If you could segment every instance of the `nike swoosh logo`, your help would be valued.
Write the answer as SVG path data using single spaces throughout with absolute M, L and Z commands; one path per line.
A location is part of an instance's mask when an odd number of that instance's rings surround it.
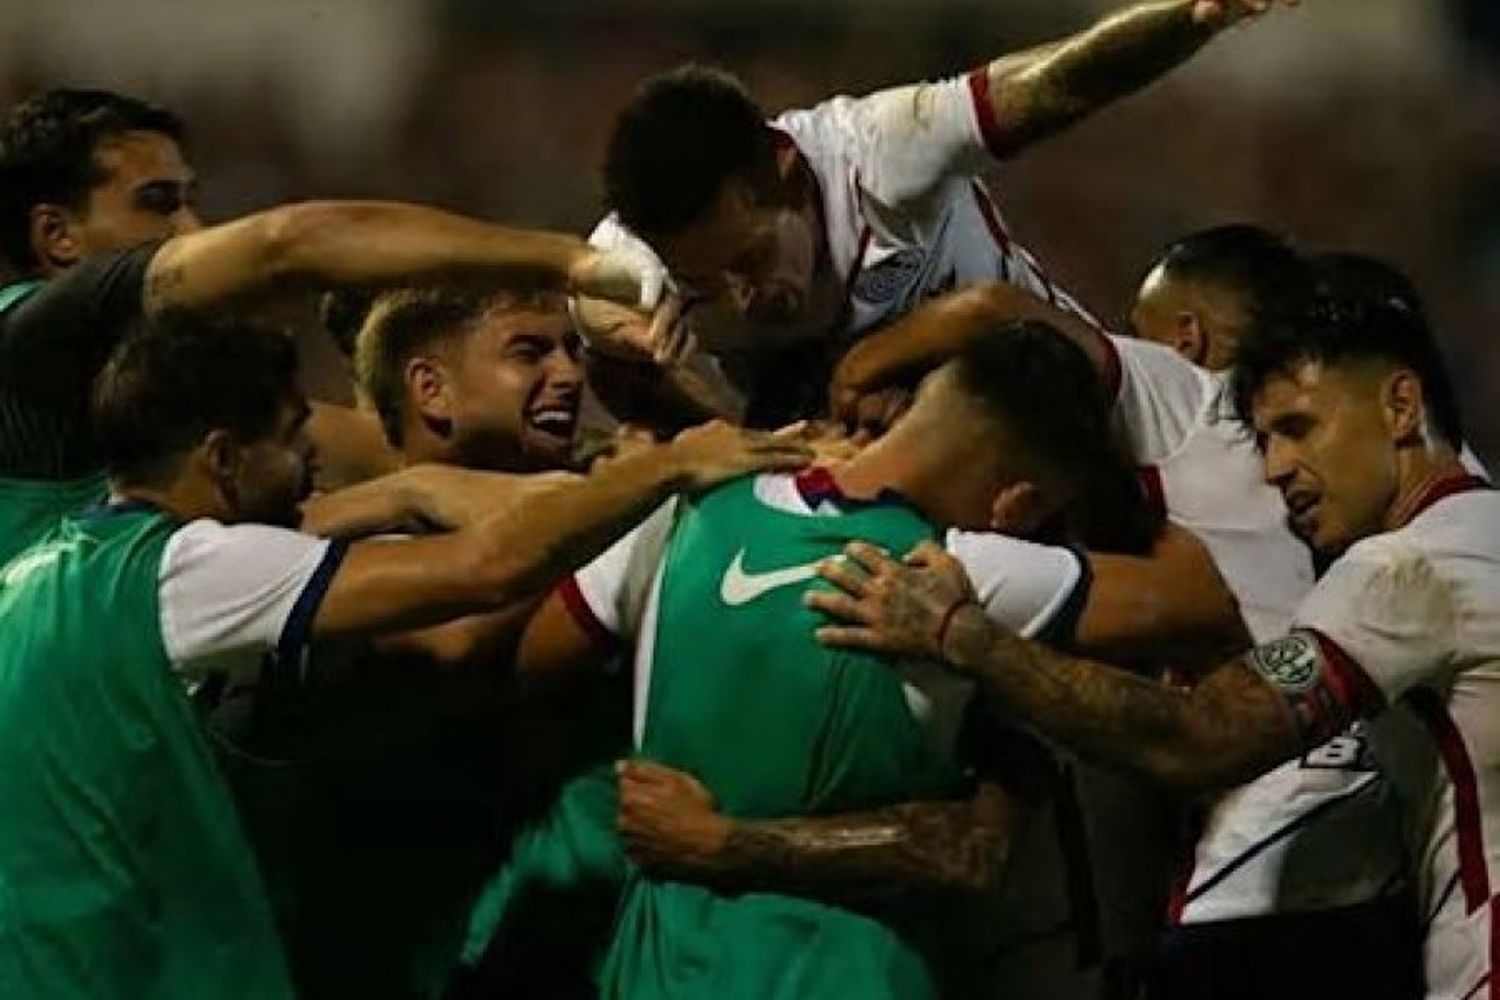
M 816 576 L 817 566 L 816 562 L 755 574 L 746 573 L 743 566 L 744 551 L 743 547 L 736 555 L 722 578 L 720 592 L 721 601 L 730 606 L 739 606 L 752 602 L 772 590 L 804 581 Z

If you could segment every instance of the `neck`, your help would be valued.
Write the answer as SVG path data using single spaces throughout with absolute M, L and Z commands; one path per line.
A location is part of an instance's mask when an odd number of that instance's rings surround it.
M 854 499 L 874 499 L 884 490 L 892 490 L 900 494 L 928 519 L 941 526 L 963 526 L 966 520 L 960 498 L 971 492 L 964 481 L 963 467 L 956 460 L 956 449 L 924 439 L 921 434 L 905 433 L 908 425 L 900 425 L 835 470 L 834 475 L 841 490 Z
M 187 478 L 182 478 L 164 486 L 128 483 L 115 479 L 110 480 L 110 499 L 111 503 L 134 501 L 145 503 L 164 511 L 183 521 L 209 518 L 227 522 L 231 516 L 212 488 Z
M 1405 450 L 1397 459 L 1397 492 L 1385 515 L 1383 527 L 1389 531 L 1403 526 L 1419 513 L 1434 487 L 1445 480 L 1467 476 L 1467 471 L 1455 452 L 1444 444 L 1431 449 L 1420 445 Z

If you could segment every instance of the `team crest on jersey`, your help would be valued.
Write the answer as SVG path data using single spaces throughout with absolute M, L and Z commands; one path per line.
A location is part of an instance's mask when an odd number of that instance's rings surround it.
M 1251 665 L 1263 676 L 1283 692 L 1300 693 L 1311 689 L 1318 681 L 1320 674 L 1320 653 L 1315 641 L 1306 635 L 1294 633 L 1256 648 L 1249 656 Z
M 916 247 L 905 247 L 882 260 L 863 269 L 855 280 L 854 293 L 859 300 L 869 304 L 880 304 L 893 301 L 907 292 L 922 273 L 926 262 L 924 250 Z

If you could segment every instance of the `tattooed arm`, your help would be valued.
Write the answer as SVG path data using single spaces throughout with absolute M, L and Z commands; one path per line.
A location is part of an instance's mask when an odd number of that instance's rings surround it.
M 1191 691 L 1173 689 L 1107 665 L 1060 653 L 1015 636 L 991 622 L 970 599 L 962 567 L 935 546 L 920 547 L 901 565 L 869 546 L 855 543 L 847 551 L 865 573 L 833 561 L 819 570 L 840 592 L 808 591 L 808 604 L 847 624 L 821 627 L 819 637 L 824 643 L 891 654 L 935 657 L 974 677 L 1001 707 L 1030 721 L 1042 734 L 1097 762 L 1131 770 L 1181 792 L 1196 792 L 1236 785 L 1321 742 L 1344 727 L 1356 712 L 1348 678 L 1332 677 L 1339 669 L 1309 635 L 1297 633 L 1218 667 Z
M 1144 87 L 1188 59 L 1226 25 L 1268 9 L 1274 0 L 1158 0 L 1133 6 L 1110 15 L 1083 32 L 1059 42 L 999 58 L 986 67 L 988 97 L 993 123 L 991 150 L 998 155 L 1011 155 L 1038 140 L 1058 131 L 1107 104 Z
M 557 289 L 651 307 L 661 291 L 635 260 L 620 253 L 595 250 L 574 235 L 503 227 L 424 206 L 403 203 L 350 201 L 293 203 L 167 240 L 153 256 L 146 274 L 144 305 L 147 314 L 210 308 L 229 303 L 259 302 L 272 292 L 333 286 L 376 287 L 440 284 Z
M 1018 806 L 1015 799 L 996 783 L 982 782 L 971 799 L 904 803 L 862 813 L 760 820 L 733 818 L 717 812 L 710 792 L 690 775 L 647 761 L 634 759 L 620 764 L 620 830 L 631 858 L 646 869 L 683 880 L 718 885 L 741 891 L 769 891 L 847 899 L 915 892 L 986 893 L 999 886 Z

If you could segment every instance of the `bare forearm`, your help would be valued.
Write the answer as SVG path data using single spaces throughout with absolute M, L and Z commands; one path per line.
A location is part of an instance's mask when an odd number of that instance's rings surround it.
M 530 599 L 558 578 L 597 555 L 685 483 L 684 476 L 669 446 L 657 446 L 620 458 L 592 475 L 530 497 L 527 502 L 498 516 L 486 519 L 469 531 L 479 551 L 490 553 L 483 561 L 488 567 L 482 585 L 508 594 L 511 600 Z
M 992 282 L 949 295 L 925 306 L 886 329 L 859 342 L 841 363 L 837 381 L 844 388 L 869 392 L 905 378 L 919 376 L 959 353 L 972 339 L 1004 322 L 1028 320 L 1046 321 L 1080 345 L 1102 369 L 1104 361 L 1101 335 L 1076 315 L 1063 311 L 1024 289 L 1004 282 Z
M 1018 58 L 1003 58 L 990 65 L 990 89 L 1001 134 L 1009 151 L 1015 151 L 1040 138 L 1061 129 L 1114 100 L 1137 91 L 1187 60 L 1214 36 L 1214 29 L 1194 22 L 1191 0 L 1161 0 L 1133 6 L 1111 15 L 1084 32 L 1050 46 L 1041 47 Z
M 1189 693 L 1104 664 L 1079 659 L 1017 637 L 993 626 L 977 606 L 963 609 L 954 618 L 944 649 L 951 662 L 978 679 L 987 694 L 1055 741 L 1098 763 L 1132 771 L 1185 793 L 1237 785 L 1301 749 L 1287 708 L 1237 663 L 1226 664 Z
M 533 287 L 566 290 L 586 255 L 586 245 L 576 236 L 498 226 L 424 206 L 389 202 L 309 202 L 281 207 L 168 241 L 153 259 L 148 275 L 146 305 L 148 312 L 205 307 L 256 296 L 287 287 L 324 286 L 374 286 L 468 283 L 494 287 Z
M 828 817 L 767 820 L 733 820 L 722 849 L 697 863 L 694 874 L 706 881 L 731 885 L 737 889 L 808 894 L 890 894 L 906 892 L 985 892 L 999 884 L 1009 840 L 1011 809 L 1009 798 L 997 787 L 985 786 L 974 801 L 908 803 L 869 812 Z

